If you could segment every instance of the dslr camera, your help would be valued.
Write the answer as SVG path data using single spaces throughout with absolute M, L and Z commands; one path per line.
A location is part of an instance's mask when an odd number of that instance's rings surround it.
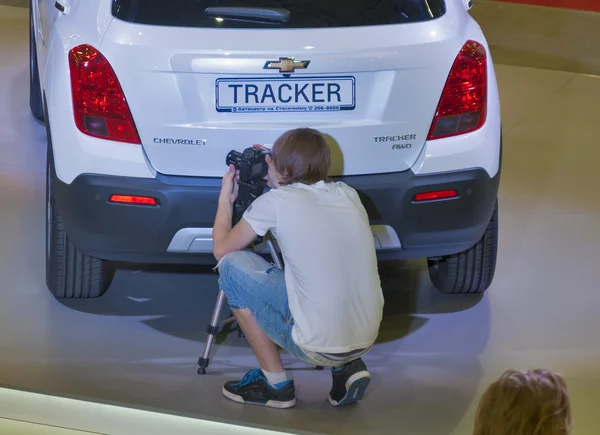
M 250 147 L 241 152 L 234 150 L 230 151 L 226 157 L 225 161 L 227 165 L 234 165 L 239 172 L 238 186 L 239 185 L 238 197 L 236 201 L 236 218 L 240 218 L 243 213 L 253 201 L 262 194 L 267 184 L 265 177 L 268 172 L 268 165 L 264 157 L 270 152 Z
M 241 153 L 235 150 L 230 151 L 226 157 L 226 165 L 234 165 L 239 172 L 239 183 L 251 183 L 264 179 L 268 171 L 268 167 L 265 158 L 268 153 L 269 152 L 250 147 L 241 152 Z

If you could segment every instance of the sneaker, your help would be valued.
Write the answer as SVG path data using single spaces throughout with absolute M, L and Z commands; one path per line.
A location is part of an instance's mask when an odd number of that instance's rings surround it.
M 364 396 L 365 391 L 370 382 L 371 378 L 370 374 L 367 370 L 365 363 L 360 358 L 347 364 L 341 369 L 332 369 L 332 373 L 333 381 L 332 386 L 328 400 L 331 405 L 336 406 L 344 406 L 361 400 Z
M 295 406 L 296 402 L 295 392 L 295 388 L 293 380 L 289 380 L 273 386 L 268 382 L 261 369 L 254 369 L 247 372 L 245 376 L 239 381 L 228 381 L 223 387 L 222 391 L 225 396 L 231 400 L 241 403 L 253 404 L 276 408 L 289 408 Z

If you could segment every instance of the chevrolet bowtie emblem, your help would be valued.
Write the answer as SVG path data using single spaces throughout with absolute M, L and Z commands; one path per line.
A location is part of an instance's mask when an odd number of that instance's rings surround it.
M 290 73 L 295 71 L 295 69 L 306 69 L 311 61 L 296 61 L 294 58 L 280 57 L 278 61 L 267 61 L 263 69 L 278 69 L 282 73 Z

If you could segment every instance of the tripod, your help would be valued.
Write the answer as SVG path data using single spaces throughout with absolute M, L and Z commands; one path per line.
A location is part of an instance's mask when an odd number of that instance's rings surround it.
M 230 323 L 235 322 L 236 318 L 232 315 L 220 323 L 219 320 L 223 306 L 225 302 L 225 295 L 223 290 L 219 289 L 217 300 L 211 319 L 210 323 L 207 328 L 208 335 L 204 351 L 198 362 L 199 367 L 197 373 L 201 375 L 205 374 L 210 361 L 210 354 L 217 335 L 222 327 Z M 267 239 L 267 245 L 274 263 L 278 268 L 283 269 L 283 265 L 278 253 L 277 252 L 272 238 L 269 232 Z M 241 330 L 240 331 L 240 336 L 243 336 Z

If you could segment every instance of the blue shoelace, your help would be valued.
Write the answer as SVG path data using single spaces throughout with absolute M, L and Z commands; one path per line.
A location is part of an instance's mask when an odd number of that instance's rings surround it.
M 244 375 L 244 377 L 235 385 L 240 387 L 243 386 L 247 385 L 261 379 L 268 383 L 265 378 L 262 374 L 261 369 L 253 369 L 249 371 Z
M 266 384 L 277 389 L 282 388 L 291 382 L 291 380 L 288 380 L 275 385 L 271 385 L 263 374 L 260 368 L 256 369 L 253 369 L 247 372 L 241 380 L 235 384 L 235 386 L 242 387 L 251 383 L 255 382 L 259 380 L 263 380 Z

